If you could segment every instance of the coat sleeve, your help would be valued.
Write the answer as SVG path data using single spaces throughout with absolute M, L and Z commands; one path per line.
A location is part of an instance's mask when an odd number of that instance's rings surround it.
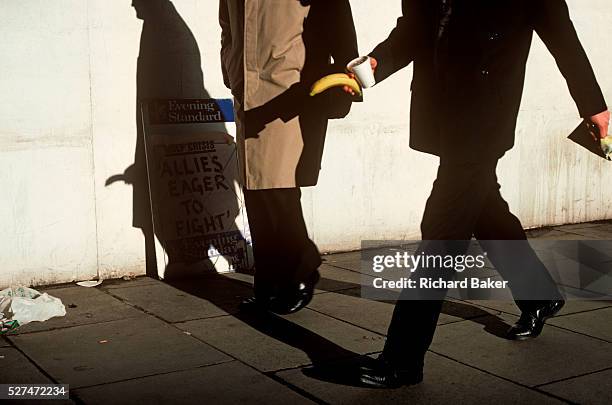
M 379 44 L 369 55 L 373 57 L 377 60 L 378 64 L 376 71 L 376 77 L 377 83 L 381 81 L 410 64 L 414 58 L 418 46 L 417 41 L 416 29 L 418 26 L 418 11 L 414 6 L 415 0 L 402 0 L 402 16 L 398 18 L 396 26 L 392 31 L 386 40 Z
M 230 52 L 232 41 L 232 35 L 230 26 L 229 15 L 227 4 L 227 0 L 219 0 L 219 22 L 222 30 L 221 35 L 221 65 L 224 83 L 227 88 L 231 89 L 231 87 L 226 62 Z
M 332 56 L 334 63 L 326 67 L 326 71 L 319 73 L 326 74 L 344 72 L 348 63 L 359 56 L 357 37 L 351 8 L 349 0 L 318 0 L 317 2 L 311 1 L 311 14 L 322 32 L 326 33 L 323 37 L 317 36 L 317 41 L 325 41 L 326 57 Z M 350 111 L 353 101 L 361 101 L 361 97 L 354 97 L 345 93 L 339 89 L 324 92 L 319 98 L 318 102 L 324 111 L 327 118 L 332 119 L 344 118 Z
M 344 67 L 352 60 L 359 56 L 357 37 L 351 8 L 349 0 L 328 0 L 326 6 L 332 8 L 327 14 L 332 20 L 327 23 L 334 27 L 333 32 L 330 36 L 330 52 L 335 64 L 339 65 Z
M 535 0 L 528 3 L 536 8 L 532 16 L 533 27 L 545 44 L 555 59 L 558 66 L 568 85 L 571 94 L 583 119 L 589 117 L 606 110 L 607 108 L 603 95 L 585 51 L 581 44 L 570 17 L 568 8 L 565 0 Z

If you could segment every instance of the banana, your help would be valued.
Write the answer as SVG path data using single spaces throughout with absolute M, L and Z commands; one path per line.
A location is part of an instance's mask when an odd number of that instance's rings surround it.
M 362 92 L 359 83 L 354 79 L 343 73 L 337 73 L 326 76 L 315 82 L 311 89 L 310 96 L 314 96 L 319 94 L 333 87 L 346 86 L 350 87 L 356 94 L 361 95 Z

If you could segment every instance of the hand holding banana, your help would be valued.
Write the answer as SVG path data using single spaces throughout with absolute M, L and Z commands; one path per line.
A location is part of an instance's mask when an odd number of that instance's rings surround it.
M 342 87 L 345 92 L 354 96 L 357 95 L 362 96 L 362 91 L 361 86 L 357 80 L 354 73 L 348 72 L 350 73 L 338 73 L 329 75 L 324 77 L 319 80 L 312 86 L 310 95 L 314 96 L 334 87 Z M 373 73 L 378 65 L 376 59 L 370 57 L 370 63 Z
M 310 96 L 314 96 L 334 87 L 338 87 L 342 86 L 346 89 L 347 88 L 351 89 L 351 94 L 357 94 L 361 95 L 361 87 L 355 78 L 350 76 L 345 73 L 336 73 L 324 77 L 317 81 L 312 87 L 311 91 Z

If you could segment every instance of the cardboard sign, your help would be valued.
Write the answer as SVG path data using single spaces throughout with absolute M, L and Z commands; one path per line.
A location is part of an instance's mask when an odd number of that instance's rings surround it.
M 239 173 L 236 145 L 232 135 L 235 131 L 232 100 L 180 100 L 153 100 L 142 106 L 148 171 L 155 234 L 164 258 L 164 268 L 186 275 L 213 269 L 221 272 L 252 267 L 249 255 L 251 244 L 241 190 L 238 179 Z

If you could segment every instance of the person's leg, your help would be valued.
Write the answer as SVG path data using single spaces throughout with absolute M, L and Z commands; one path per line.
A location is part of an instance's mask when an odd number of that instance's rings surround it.
M 276 231 L 278 219 L 274 211 L 274 190 L 244 190 L 244 195 L 249 224 L 249 228 L 253 244 L 253 254 L 255 262 L 254 290 L 255 296 L 262 304 L 275 294 L 276 286 L 278 279 L 277 273 L 282 266 L 278 256 L 274 253 L 279 248 L 276 236 Z
M 288 298 L 299 283 L 304 282 L 316 283 L 318 279 L 318 268 L 321 263 L 319 251 L 309 238 L 303 216 L 300 199 L 301 193 L 299 188 L 287 189 L 245 190 L 245 200 L 253 244 L 253 250 L 256 268 L 255 277 L 255 295 L 264 299 L 274 296 L 284 296 Z
M 491 193 L 483 209 L 482 214 L 476 226 L 475 236 L 487 252 L 489 258 L 503 278 L 507 280 L 515 298 L 517 306 L 523 311 L 531 310 L 547 300 L 560 299 L 561 295 L 554 281 L 544 265 L 531 247 L 519 219 L 510 212 L 508 205 L 501 196 L 498 185 L 497 191 Z
M 427 254 L 459 254 L 459 250 L 467 248 L 467 244 L 459 241 L 466 241 L 470 239 L 488 193 L 495 184 L 493 175 L 496 162 L 485 164 L 446 164 L 442 162 L 430 197 L 427 202 L 421 226 L 423 243 L 419 251 L 423 251 Z M 415 292 L 405 290 L 396 305 L 391 323 L 389 327 L 383 357 L 394 369 L 402 371 L 419 370 L 423 367 L 425 354 L 432 341 L 446 290 L 416 292 L 426 296 L 426 300 L 415 300 L 410 297 Z M 441 277 L 448 278 L 449 274 L 437 269 L 420 269 L 415 272 L 411 278 L 431 277 L 436 278 Z M 369 385 L 370 381 L 364 380 L 362 375 L 362 382 Z M 426 241 L 447 241 L 438 243 Z
M 509 337 L 518 339 L 538 336 L 542 329 L 545 319 L 553 315 L 563 306 L 563 298 L 555 282 L 544 265 L 531 247 L 528 241 L 519 219 L 510 212 L 508 205 L 501 196 L 498 185 L 488 198 L 475 229 L 475 235 L 482 247 L 487 253 L 490 260 L 502 277 L 508 282 L 516 303 L 523 315 L 521 320 L 509 331 Z
M 282 262 L 287 266 L 282 272 L 285 277 L 286 283 L 293 285 L 314 278 L 318 278 L 318 269 L 322 262 L 320 252 L 314 243 L 309 237 L 303 214 L 301 202 L 301 191 L 298 187 L 289 189 L 279 189 L 276 198 L 276 204 L 279 217 L 278 238 L 282 239 L 281 246 L 283 247 Z

